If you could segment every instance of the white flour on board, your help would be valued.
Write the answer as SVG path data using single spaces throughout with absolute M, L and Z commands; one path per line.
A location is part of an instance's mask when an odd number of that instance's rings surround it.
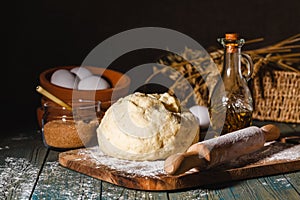
M 242 156 L 239 158 L 226 164 L 226 167 L 238 167 L 247 165 L 251 163 L 252 164 L 260 165 L 267 164 L 271 164 L 277 162 L 284 162 L 296 160 L 300 160 L 300 145 L 295 145 L 286 143 L 272 142 L 267 142 L 264 147 L 256 152 Z
M 264 159 L 264 161 L 272 161 L 291 160 L 295 160 L 300 159 L 300 145 L 292 145 L 284 144 L 286 145 L 284 149 L 283 149 L 279 147 L 277 149 L 275 149 L 274 145 L 272 149 L 275 151 L 276 150 L 277 150 L 277 153 L 274 153 L 270 156 Z
M 78 152 L 79 155 L 85 155 L 74 161 L 88 159 L 96 164 L 96 168 L 100 168 L 106 166 L 113 170 L 122 172 L 126 172 L 128 176 L 136 176 L 154 177 L 160 175 L 166 174 L 163 169 L 164 165 L 164 160 L 152 161 L 137 161 L 123 160 L 116 158 L 111 157 L 106 155 L 100 151 L 97 147 L 93 147 L 86 149 L 80 149 Z M 241 167 L 250 164 L 266 164 L 278 161 L 283 161 L 300 160 L 300 145 L 295 145 L 275 142 L 271 142 L 266 144 L 264 148 L 254 153 L 242 156 L 235 160 L 225 164 L 221 166 L 227 168 Z
M 164 162 L 163 160 L 151 161 L 136 161 L 124 160 L 116 158 L 111 157 L 106 155 L 102 152 L 96 147 L 93 147 L 86 150 L 84 149 L 80 150 L 78 154 L 86 154 L 96 163 L 96 167 L 108 166 L 110 169 L 125 172 L 129 174 L 143 176 L 156 176 L 161 174 L 165 174 L 164 169 L 163 171 Z

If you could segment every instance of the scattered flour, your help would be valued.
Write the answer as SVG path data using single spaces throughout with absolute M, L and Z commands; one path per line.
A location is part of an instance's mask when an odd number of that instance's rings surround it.
M 79 154 L 83 155 L 84 154 L 91 158 L 96 164 L 96 169 L 97 167 L 99 168 L 103 166 L 108 166 L 110 169 L 128 173 L 128 175 L 137 176 L 152 176 L 154 177 L 158 175 L 165 174 L 163 167 L 164 167 L 164 160 L 150 161 L 138 161 L 124 160 L 108 156 L 101 152 L 98 147 L 94 147 L 87 149 L 88 150 L 83 149 L 79 151 Z
M 39 170 L 36 166 L 32 165 L 29 161 L 23 158 L 19 158 L 7 157 L 3 166 L 0 166 L 0 199 L 5 199 L 13 197 L 17 199 L 29 199 L 33 187 Z
M 73 161 L 88 160 L 96 165 L 95 168 L 109 167 L 109 169 L 118 171 L 126 174 L 127 177 L 133 176 L 137 176 L 150 177 L 154 178 L 166 174 L 164 170 L 164 160 L 150 161 L 138 161 L 124 160 L 108 156 L 101 152 L 97 146 L 85 149 L 80 149 L 77 154 L 80 155 Z M 300 160 L 300 145 L 295 145 L 283 143 L 271 142 L 266 144 L 264 148 L 254 153 L 242 156 L 230 162 L 218 167 L 226 169 L 230 168 L 246 166 L 250 163 L 257 165 L 267 164 L 280 161 L 286 162 L 284 161 Z
M 0 147 L 0 150 L 7 149 L 9 149 L 9 146 L 4 146 L 6 147 Z
M 288 148 L 282 149 L 280 149 L 280 148 L 276 150 L 280 150 L 278 152 L 273 154 L 265 159 L 263 160 L 268 161 L 272 161 L 291 160 L 295 160 L 300 159 L 300 145 L 295 145 Z
M 242 156 L 226 164 L 226 167 L 238 167 L 247 165 L 250 163 L 258 165 L 267 164 L 269 164 L 282 161 L 283 162 L 296 160 L 300 160 L 300 145 L 289 144 L 287 143 L 270 142 L 265 144 L 265 146 L 261 149 L 253 153 Z
M 75 173 L 60 166 L 58 162 L 48 162 L 46 163 L 40 176 L 39 175 L 39 180 L 32 197 L 33 200 L 48 199 L 61 199 L 65 200 L 84 199 L 101 199 L 100 189 L 101 185 L 98 181 L 92 178 L 79 173 Z
M 281 187 L 286 188 L 292 187 L 291 186 L 291 185 L 289 181 L 285 178 L 278 178 L 272 182 L 277 185 L 277 187 L 283 188 Z

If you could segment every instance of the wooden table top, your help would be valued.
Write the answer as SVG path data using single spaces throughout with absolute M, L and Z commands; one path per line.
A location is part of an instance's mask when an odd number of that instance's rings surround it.
M 4 134 L 0 134 L 0 199 L 225 199 L 244 199 L 287 199 L 291 200 L 296 199 L 300 199 L 300 171 L 239 181 L 223 184 L 192 189 L 188 190 L 157 192 L 134 190 L 116 186 L 65 168 L 59 165 L 58 160 L 58 156 L 59 152 L 47 149 L 43 144 L 40 132 L 36 130 Z M 278 123 L 270 122 L 277 125 L 283 134 L 300 133 L 300 124 L 294 124 Z M 269 122 L 254 121 L 254 125 L 261 126 Z

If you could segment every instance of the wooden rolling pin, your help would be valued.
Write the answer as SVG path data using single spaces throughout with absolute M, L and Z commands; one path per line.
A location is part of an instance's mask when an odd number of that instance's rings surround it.
M 280 132 L 279 128 L 274 125 L 269 124 L 260 128 L 253 126 L 246 128 L 233 132 L 211 139 L 200 142 L 193 145 L 184 153 L 179 153 L 171 156 L 166 159 L 164 164 L 164 168 L 167 173 L 173 175 L 177 175 L 185 172 L 191 169 L 196 167 L 200 170 L 206 170 L 214 167 L 221 164 L 237 158 L 243 155 L 251 153 L 256 151 L 263 147 L 266 141 L 271 141 L 276 140 L 280 136 Z

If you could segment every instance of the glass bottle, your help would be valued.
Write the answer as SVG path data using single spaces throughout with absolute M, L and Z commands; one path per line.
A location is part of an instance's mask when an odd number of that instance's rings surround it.
M 251 92 L 248 87 L 247 82 L 251 77 L 253 65 L 252 61 L 249 55 L 241 53 L 241 48 L 244 44 L 244 39 L 239 39 L 237 33 L 229 33 L 225 34 L 225 38 L 219 38 L 218 41 L 224 46 L 224 60 L 223 69 L 221 75 L 221 79 L 219 79 L 212 93 L 210 100 L 209 108 L 211 124 L 212 129 L 215 133 L 224 134 L 231 132 L 250 126 L 252 122 L 252 115 L 253 109 Z M 242 57 L 245 58 L 247 70 L 247 74 L 243 76 L 241 61 Z

